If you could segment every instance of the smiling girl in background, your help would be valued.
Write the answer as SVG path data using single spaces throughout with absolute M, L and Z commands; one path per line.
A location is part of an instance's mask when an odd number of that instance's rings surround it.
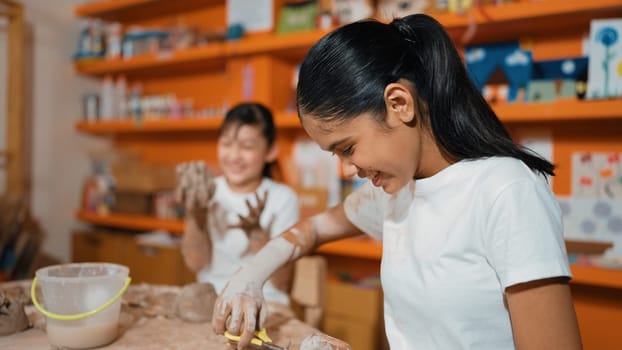
M 178 166 L 178 197 L 186 206 L 185 229 L 182 241 L 182 251 L 186 265 L 197 274 L 197 281 L 212 283 L 219 293 L 233 274 L 273 237 L 282 232 L 299 220 L 299 208 L 296 194 L 292 189 L 271 179 L 273 166 L 278 152 L 275 142 L 276 132 L 272 115 L 265 106 L 255 103 L 244 103 L 236 106 L 227 113 L 221 126 L 218 142 L 218 160 L 222 176 L 214 177 L 208 170 L 203 162 L 186 163 Z M 288 305 L 288 297 L 293 269 L 289 265 L 280 269 L 264 287 L 263 291 L 267 300 Z
M 561 211 L 545 177 L 553 175 L 554 165 L 513 143 L 501 122 L 473 85 L 451 40 L 440 24 L 427 15 L 412 15 L 386 24 L 374 21 L 357 22 L 340 28 L 324 37 L 311 49 L 300 69 L 297 99 L 301 124 L 312 139 L 342 160 L 344 174 L 366 177 L 371 181 L 346 198 L 344 203 L 298 224 L 271 241 L 233 277 L 216 302 L 213 321 L 216 332 L 243 333 L 238 349 L 244 348 L 256 326 L 257 314 L 263 313 L 262 285 L 275 270 L 314 250 L 320 244 L 364 232 L 383 241 L 381 272 L 386 333 L 392 350 L 424 349 L 428 350 L 581 349 L 581 342 L 568 283 L 570 274 L 562 233 Z

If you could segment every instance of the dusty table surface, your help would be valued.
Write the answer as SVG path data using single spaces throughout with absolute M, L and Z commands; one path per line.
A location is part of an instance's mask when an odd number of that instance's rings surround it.
M 211 327 L 210 323 L 194 323 L 186 322 L 178 318 L 171 318 L 162 316 L 146 317 L 124 307 L 120 319 L 120 336 L 110 344 L 96 349 L 134 350 L 141 349 L 174 349 L 178 350 L 193 349 L 210 349 L 217 350 L 234 349 L 223 336 L 215 334 Z M 0 349 L 11 349 L 46 350 L 53 348 L 49 345 L 45 329 L 45 318 L 31 305 L 25 308 L 32 327 L 28 330 L 7 336 L 0 336 Z M 267 330 L 275 345 L 292 350 L 297 350 L 303 339 L 312 334 L 322 332 L 285 313 L 272 318 Z M 153 286 L 153 290 L 171 292 L 179 291 L 180 287 L 164 286 Z M 9 286 L 21 285 L 26 291 L 29 287 L 30 282 L 22 282 L 0 285 L 0 289 Z M 139 287 L 132 285 L 130 289 Z M 146 285 L 139 286 L 144 289 Z

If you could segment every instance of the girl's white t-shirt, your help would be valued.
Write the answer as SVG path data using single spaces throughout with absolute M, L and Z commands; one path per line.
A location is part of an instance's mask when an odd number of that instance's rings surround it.
M 381 276 L 384 298 L 386 333 L 392 350 L 423 349 L 464 349 L 491 350 L 514 349 L 509 313 L 504 304 L 504 289 L 514 284 L 551 277 L 571 276 L 562 234 L 561 212 L 555 198 L 543 177 L 533 172 L 522 162 L 513 158 L 492 157 L 478 160 L 465 160 L 454 164 L 431 177 L 411 182 L 396 194 L 389 195 L 367 183 L 345 200 L 346 215 L 353 224 L 383 242 Z
M 244 255 L 248 248 L 249 242 L 246 234 L 240 229 L 229 229 L 223 234 L 210 232 L 212 243 L 212 258 L 211 263 L 198 272 L 197 277 L 198 282 L 208 282 L 213 284 L 217 292 L 220 293 L 228 281 L 239 268 L 252 257 L 252 253 Z M 266 227 L 272 222 L 270 230 L 271 237 L 277 236 L 299 221 L 299 205 L 296 193 L 289 187 L 265 177 L 256 191 L 261 197 L 268 192 L 266 204 L 260 218 L 261 227 Z M 239 223 L 239 215 L 248 215 L 247 199 L 254 207 L 257 203 L 255 193 L 243 194 L 233 192 L 228 185 L 224 177 L 216 177 L 216 191 L 213 198 L 222 208 L 226 216 L 226 223 L 234 225 Z M 289 301 L 288 294 L 277 289 L 268 281 L 263 287 L 264 298 L 268 301 L 277 302 L 288 305 Z

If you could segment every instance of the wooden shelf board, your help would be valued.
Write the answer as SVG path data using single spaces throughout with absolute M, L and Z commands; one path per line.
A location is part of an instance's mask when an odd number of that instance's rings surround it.
M 140 124 L 130 120 L 120 120 L 89 122 L 82 121 L 75 123 L 75 129 L 81 132 L 98 135 L 141 133 L 176 132 L 207 131 L 219 129 L 223 119 L 222 115 L 221 117 L 196 118 L 170 119 L 148 120 Z M 278 128 L 290 129 L 291 128 L 301 128 L 299 120 L 295 114 L 285 113 L 275 115 L 275 123 Z
M 315 43 L 331 30 L 321 30 L 320 29 L 296 33 L 282 34 L 274 34 L 270 33 L 243 38 L 238 41 L 226 42 L 226 54 L 231 57 L 262 53 L 277 53 L 297 52 L 301 51 L 306 52 Z
M 211 117 L 209 118 L 190 118 L 177 120 L 173 119 L 151 120 L 147 120 L 140 124 L 133 121 L 127 120 L 88 122 L 79 122 L 75 124 L 75 128 L 79 131 L 94 134 L 136 133 L 151 132 L 171 132 L 190 131 L 213 130 L 217 130 L 222 122 L 223 117 Z
M 622 99 L 598 100 L 580 100 L 573 99 L 569 100 L 559 100 L 549 103 L 523 103 L 505 104 L 493 106 L 494 110 L 502 122 L 536 122 L 553 121 L 576 120 L 609 120 L 622 119 Z
M 118 214 L 100 215 L 83 211 L 79 211 L 76 215 L 79 220 L 96 225 L 125 229 L 136 230 L 146 230 L 144 231 L 161 229 L 166 230 L 172 233 L 179 234 L 183 233 L 183 222 L 179 220 L 166 220 L 158 219 L 153 217 L 122 214 Z
M 121 0 L 101 0 L 99 1 L 92 1 L 76 7 L 74 11 L 75 15 L 82 17 L 87 17 L 100 18 L 109 21 L 127 22 L 162 16 L 170 16 L 176 13 L 191 11 L 210 5 L 220 4 L 224 5 L 225 0 Z
M 349 238 L 325 244 L 319 247 L 315 252 L 327 254 L 369 259 L 380 260 L 382 255 L 382 243 L 363 236 L 361 237 Z
M 582 101 L 578 100 L 560 100 L 550 103 L 510 104 L 498 105 L 493 108 L 501 120 L 506 123 L 519 122 L 538 122 L 584 120 L 622 120 L 622 99 Z M 87 122 L 82 121 L 75 124 L 76 130 L 87 133 L 98 135 L 102 135 L 122 133 L 176 132 L 218 130 L 222 121 L 222 117 L 212 117 L 210 118 L 186 118 L 178 120 L 171 119 L 153 120 L 146 121 L 141 124 L 126 120 L 122 121 L 117 120 L 111 121 Z M 278 128 L 287 129 L 300 129 L 301 125 L 296 112 L 275 113 L 275 123 Z
M 160 75 L 164 74 L 196 71 L 199 66 L 208 67 L 220 67 L 229 58 L 254 54 L 273 53 L 280 55 L 301 58 L 312 45 L 328 32 L 323 30 L 279 35 L 275 34 L 264 34 L 225 43 L 214 43 L 160 55 L 146 54 L 126 60 L 91 59 L 74 64 L 76 71 L 81 74 L 99 76 L 110 74 L 144 74 L 148 73 Z
M 573 276 L 571 283 L 612 288 L 622 289 L 622 269 L 613 269 L 600 267 L 584 266 L 573 264 L 571 264 L 571 269 Z
M 495 6 L 494 5 L 473 8 L 462 14 L 442 13 L 433 15 L 437 20 L 442 23 L 454 38 L 459 40 L 472 21 L 476 29 L 472 43 L 505 40 L 512 40 L 530 35 L 546 33 L 568 29 L 575 29 L 579 26 L 587 26 L 592 18 L 614 17 L 622 14 L 622 3 L 618 0 L 593 0 L 589 1 L 577 0 L 562 0 L 528 1 L 517 2 Z
M 128 60 L 120 59 L 115 60 L 101 59 L 94 59 L 81 62 L 79 61 L 74 64 L 75 68 L 78 73 L 87 75 L 100 76 L 108 74 L 126 74 L 130 75 L 143 74 L 155 74 L 160 75 L 172 73 L 179 73 L 185 71 L 191 72 L 200 67 L 205 68 L 216 68 L 224 65 L 225 59 L 225 45 L 221 43 L 215 43 L 207 45 L 194 47 L 184 50 L 175 51 L 169 54 L 161 54 L 157 55 L 149 54 L 141 55 Z
M 487 6 L 480 8 L 475 8 L 464 14 L 439 14 L 435 16 L 448 30 L 454 38 L 459 39 L 469 25 L 472 17 L 476 26 L 475 42 L 498 40 L 514 40 L 520 36 L 549 32 L 562 24 L 568 28 L 576 28 L 579 24 L 584 25 L 588 24 L 591 18 L 606 17 L 622 15 L 622 5 L 619 0 L 549 0 L 545 2 L 530 2 L 526 1 L 497 6 Z M 279 35 L 271 33 L 253 34 L 240 40 L 223 43 L 215 43 L 176 52 L 169 55 L 146 55 L 126 60 L 92 60 L 75 63 L 76 70 L 82 74 L 101 76 L 105 74 L 136 74 L 141 73 L 164 74 L 181 70 L 193 71 L 201 65 L 214 66 L 221 65 L 227 58 L 254 54 L 269 53 L 300 58 L 313 45 L 330 30 L 315 30 L 306 32 Z M 131 13 L 142 6 L 161 6 L 164 0 L 122 0 L 112 1 L 108 0 L 82 6 L 75 10 L 79 13 L 99 14 L 124 10 Z M 203 6 L 216 0 L 203 0 Z

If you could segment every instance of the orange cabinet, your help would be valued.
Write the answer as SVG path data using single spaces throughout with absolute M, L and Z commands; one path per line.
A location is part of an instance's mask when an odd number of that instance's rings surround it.
M 179 247 L 175 246 L 164 246 L 142 243 L 137 240 L 134 234 L 121 233 L 95 230 L 97 231 L 86 231 L 74 232 L 72 238 L 72 262 L 107 262 L 125 265 L 129 268 L 133 283 L 143 283 L 162 284 L 183 285 L 194 281 L 195 277 L 185 266 Z

